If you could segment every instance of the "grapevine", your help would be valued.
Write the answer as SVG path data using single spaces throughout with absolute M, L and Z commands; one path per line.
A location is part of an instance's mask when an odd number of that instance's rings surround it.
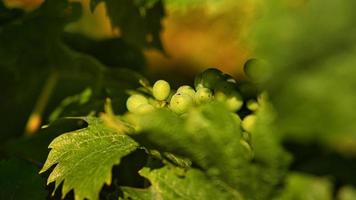
M 142 0 L 0 0 L 0 115 L 0 200 L 256 200 L 356 200 L 356 118 L 354 110 L 356 106 L 356 20 L 356 0 L 220 1 Z

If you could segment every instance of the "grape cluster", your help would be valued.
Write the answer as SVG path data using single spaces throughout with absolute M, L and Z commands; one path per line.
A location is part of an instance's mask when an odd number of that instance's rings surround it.
M 240 116 L 235 112 L 239 111 L 243 104 L 243 100 L 237 89 L 236 81 L 230 76 L 216 69 L 211 68 L 206 70 L 200 74 L 196 76 L 194 83 L 194 88 L 188 85 L 180 86 L 177 90 L 173 90 L 168 82 L 164 80 L 159 80 L 155 82 L 153 86 L 145 85 L 139 94 L 137 91 L 130 96 L 127 100 L 126 105 L 129 112 L 137 114 L 141 114 L 149 112 L 159 108 L 167 108 L 176 113 L 183 116 L 187 112 L 193 107 L 197 105 L 213 101 L 217 101 L 225 103 L 227 107 L 231 112 L 231 116 L 242 129 L 240 141 L 241 144 L 246 150 L 248 158 L 253 158 L 253 152 L 251 144 L 251 133 L 255 125 L 256 120 L 256 116 L 255 112 L 258 110 L 263 99 L 258 97 L 257 100 L 251 100 L 246 102 L 246 107 L 250 113 L 241 120 Z
M 236 81 L 230 76 L 216 69 L 210 68 L 195 77 L 194 88 L 188 85 L 180 86 L 176 91 L 171 89 L 170 84 L 164 80 L 159 80 L 154 83 L 153 87 L 146 88 L 149 92 L 145 94 L 141 93 L 132 94 L 127 100 L 126 105 L 129 112 L 136 113 L 145 113 L 153 110 L 157 108 L 167 107 L 177 114 L 184 114 L 193 106 L 209 102 L 214 100 L 224 102 L 232 112 L 236 112 L 242 107 L 243 103 L 242 97 L 236 89 Z

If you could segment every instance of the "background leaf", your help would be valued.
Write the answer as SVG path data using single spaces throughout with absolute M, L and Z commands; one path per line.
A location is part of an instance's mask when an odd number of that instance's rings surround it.
M 355 57 L 356 37 L 355 13 L 352 9 L 356 6 L 355 1 L 349 0 L 334 1 L 330 0 L 316 0 L 314 1 L 270 1 L 264 4 L 265 9 L 254 30 L 256 53 L 261 59 L 266 59 L 269 64 L 265 66 L 263 81 L 260 85 L 269 91 L 272 102 L 279 116 L 277 120 L 278 126 L 287 137 L 301 141 L 317 141 L 324 144 L 339 146 L 339 142 L 345 144 L 348 140 L 350 144 L 344 148 L 344 152 L 351 151 L 355 140 L 356 127 L 354 121 L 356 115 L 350 108 L 355 107 L 356 97 L 355 93 L 356 83 L 354 78 L 356 61 Z M 256 68 L 256 72 L 262 68 Z
M 160 37 L 161 25 L 161 21 L 165 14 L 163 4 L 161 0 L 137 0 L 133 1 L 129 0 L 93 0 L 91 3 L 91 9 L 95 8 L 96 5 L 100 2 L 105 2 L 108 14 L 112 23 L 113 27 L 117 28 L 119 32 L 119 36 L 125 41 L 131 44 L 135 45 L 139 47 L 153 47 L 160 50 L 163 50 L 163 48 Z

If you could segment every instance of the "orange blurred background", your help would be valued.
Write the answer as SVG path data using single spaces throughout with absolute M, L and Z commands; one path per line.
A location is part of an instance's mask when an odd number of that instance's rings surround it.
M 246 40 L 248 33 L 249 25 L 254 16 L 253 15 L 255 7 L 254 1 L 245 1 L 241 2 L 234 0 L 225 0 L 217 1 L 211 0 L 199 1 L 200 3 L 194 3 L 179 4 L 167 0 L 165 5 L 166 11 L 166 15 L 162 22 L 163 28 L 161 33 L 161 37 L 166 54 L 154 49 L 145 49 L 145 53 L 148 63 L 148 72 L 151 74 L 159 74 L 163 72 L 175 73 L 182 75 L 194 74 L 206 68 L 215 67 L 238 78 L 243 78 L 243 72 L 242 68 L 244 63 L 250 56 L 250 52 Z M 67 26 L 67 31 L 74 32 L 78 32 L 90 37 L 98 39 L 117 36 L 117 30 L 111 26 L 109 17 L 106 14 L 105 4 L 102 2 L 98 5 L 93 13 L 89 11 L 89 0 L 83 0 L 83 14 L 80 20 Z M 23 8 L 28 11 L 35 9 L 44 0 L 4 0 L 5 4 L 11 7 Z

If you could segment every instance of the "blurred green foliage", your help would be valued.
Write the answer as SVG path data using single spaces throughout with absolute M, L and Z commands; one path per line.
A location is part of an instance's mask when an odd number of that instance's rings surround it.
M 287 184 L 286 188 L 276 199 L 280 200 L 284 200 L 288 199 L 293 200 L 293 199 L 298 200 L 325 200 L 332 200 L 332 185 L 330 181 L 325 178 L 315 177 L 306 174 L 290 173 L 287 178 Z
M 125 187 L 122 188 L 124 193 L 124 199 L 129 198 L 135 200 L 166 199 L 184 199 L 186 198 L 199 200 L 202 199 L 219 199 L 223 200 L 242 199 L 239 193 L 227 190 L 212 181 L 203 173 L 199 170 L 191 169 L 184 171 L 178 168 L 171 167 L 167 167 L 167 166 L 159 169 L 155 169 L 143 168 L 139 173 L 150 181 L 151 185 L 148 189 L 141 189 Z
M 251 133 L 252 137 L 252 151 L 241 144 L 242 132 L 240 128 L 240 122 L 236 120 L 232 114 L 224 105 L 217 103 L 213 103 L 204 105 L 197 109 L 187 114 L 183 119 L 175 114 L 167 110 L 163 110 L 141 116 L 136 116 L 134 121 L 140 128 L 141 134 L 133 137 L 145 146 L 163 151 L 172 152 L 179 155 L 186 156 L 204 170 L 211 177 L 217 178 L 221 180 L 231 188 L 240 192 L 245 199 L 268 199 L 273 196 L 276 191 L 276 186 L 280 184 L 286 172 L 290 158 L 288 154 L 282 150 L 277 142 L 276 135 L 270 128 L 270 120 L 265 117 L 270 110 L 264 108 L 257 114 L 261 124 Z M 248 155 L 253 152 L 253 159 Z
M 330 0 L 298 1 L 275 1 L 264 2 L 263 16 L 258 20 L 254 30 L 254 41 L 257 57 L 267 60 L 265 73 L 261 75 L 262 82 L 261 86 L 268 90 L 273 104 L 278 113 L 278 125 L 287 136 L 304 141 L 316 141 L 324 143 L 344 142 L 340 139 L 348 138 L 350 140 L 355 140 L 356 126 L 355 122 L 356 116 L 352 108 L 356 107 L 356 82 L 354 77 L 356 73 L 356 59 L 355 55 L 356 39 L 356 16 L 354 9 L 356 5 L 355 1 L 349 0 L 334 1 Z

